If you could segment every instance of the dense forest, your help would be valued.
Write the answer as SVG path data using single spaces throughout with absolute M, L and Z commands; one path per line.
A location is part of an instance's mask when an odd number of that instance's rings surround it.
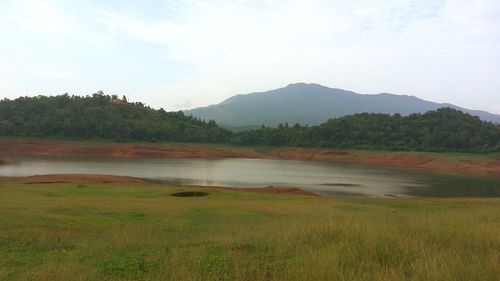
M 191 116 L 186 116 L 181 112 L 167 112 L 162 109 L 156 110 L 139 103 L 128 103 L 125 96 L 121 99 L 98 92 L 91 96 L 82 97 L 78 96 L 61 95 L 52 97 L 41 96 L 33 97 L 22 97 L 15 100 L 3 99 L 0 103 L 0 135 L 7 136 L 82 138 L 110 139 L 116 141 L 140 140 L 147 141 L 207 142 L 228 142 L 232 132 L 221 128 L 213 121 L 206 122 Z
M 121 99 L 98 92 L 94 95 L 85 97 L 64 95 L 49 97 L 44 96 L 19 98 L 15 100 L 3 99 L 0 103 L 0 136 L 10 136 L 107 139 L 115 141 L 185 142 L 224 143 L 247 145 L 301 146 L 322 147 L 400 150 L 482 152 L 500 152 L 500 125 L 483 121 L 478 118 L 450 108 L 444 108 L 422 114 L 413 114 L 408 116 L 366 113 L 331 119 L 321 125 L 308 126 L 281 124 L 275 128 L 266 127 L 242 132 L 234 132 L 221 128 L 213 121 L 207 121 L 179 112 L 167 112 L 162 109 L 157 110 L 136 102 L 127 102 L 125 96 Z
M 295 146 L 311 146 L 345 148 L 432 151 L 467 152 L 491 152 L 500 151 L 500 126 L 480 120 L 479 118 L 454 109 L 442 108 L 435 111 L 430 111 L 423 114 L 413 114 L 408 116 L 364 113 L 331 119 L 319 126 L 304 127 L 297 124 L 291 127 L 287 124 L 282 124 L 275 128 L 261 127 L 263 128 L 240 133 L 232 140 L 242 144 L 288 145 Z

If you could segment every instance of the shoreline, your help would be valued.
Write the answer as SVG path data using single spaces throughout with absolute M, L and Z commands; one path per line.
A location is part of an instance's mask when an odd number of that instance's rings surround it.
M 51 174 L 49 175 L 41 175 L 21 177 L 0 177 L 0 179 L 23 184 L 45 184 L 68 183 L 94 183 L 117 184 L 146 184 L 163 185 L 167 187 L 174 187 L 195 188 L 215 190 L 224 190 L 245 192 L 260 193 L 277 194 L 298 195 L 316 197 L 321 197 L 318 194 L 297 188 L 289 187 L 261 187 L 243 188 L 219 186 L 184 185 L 170 185 L 166 183 L 157 183 L 143 179 L 126 176 L 100 175 L 101 174 Z
M 500 154 L 475 154 L 453 153 L 415 152 L 357 150 L 348 150 L 321 148 L 277 147 L 255 147 L 213 144 L 165 143 L 120 143 L 68 141 L 45 139 L 30 139 L 0 138 L 0 165 L 6 163 L 2 161 L 2 157 L 23 156 L 68 157 L 102 157 L 125 158 L 177 158 L 212 159 L 238 158 L 259 159 L 318 161 L 328 161 L 340 163 L 362 164 L 409 168 L 415 168 L 432 172 L 500 175 Z

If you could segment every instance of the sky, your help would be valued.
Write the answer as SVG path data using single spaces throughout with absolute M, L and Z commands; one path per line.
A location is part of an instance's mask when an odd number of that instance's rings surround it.
M 0 0 L 0 98 L 15 98 L 21 96 L 68 94 L 87 95 L 101 90 L 108 94 L 126 95 L 129 100 L 143 102 L 155 108 L 178 110 L 218 103 L 233 95 L 276 89 L 297 82 L 316 83 L 366 94 L 388 93 L 412 95 L 435 102 L 448 102 L 471 109 L 480 109 L 500 114 L 500 0 L 307 0 L 213 0 L 209 1 L 139 0 L 74 0 L 70 1 L 32 0 Z

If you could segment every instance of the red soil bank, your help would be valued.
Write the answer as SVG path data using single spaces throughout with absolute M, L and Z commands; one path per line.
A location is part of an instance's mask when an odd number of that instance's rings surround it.
M 172 158 L 202 158 L 206 159 L 229 158 L 276 159 L 299 160 L 312 160 L 381 165 L 400 167 L 410 167 L 442 172 L 477 174 L 487 174 L 500 175 L 500 157 L 456 157 L 447 157 L 437 153 L 399 152 L 347 151 L 332 149 L 306 148 L 258 148 L 221 145 L 186 144 L 118 143 L 101 143 L 62 141 L 39 139 L 0 139 L 0 156 L 13 156 L 17 155 L 62 157 L 81 156 L 116 157 L 132 158 L 137 157 Z

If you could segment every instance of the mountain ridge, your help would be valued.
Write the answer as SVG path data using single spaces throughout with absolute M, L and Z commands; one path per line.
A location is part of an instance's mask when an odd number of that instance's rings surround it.
M 316 125 L 333 118 L 359 113 L 377 113 L 409 115 L 415 113 L 422 113 L 444 107 L 450 107 L 479 117 L 483 120 L 495 123 L 500 123 L 500 116 L 486 111 L 468 109 L 448 103 L 438 103 L 422 99 L 412 95 L 399 95 L 390 93 L 368 94 L 362 94 L 347 90 L 327 87 L 314 83 L 294 83 L 284 87 L 263 92 L 255 92 L 247 94 L 239 94 L 228 98 L 220 103 L 183 111 L 186 114 L 191 114 L 196 117 L 208 120 L 214 120 L 222 126 L 229 127 L 256 126 L 264 125 L 269 126 L 276 126 L 281 123 L 299 123 L 305 125 Z

